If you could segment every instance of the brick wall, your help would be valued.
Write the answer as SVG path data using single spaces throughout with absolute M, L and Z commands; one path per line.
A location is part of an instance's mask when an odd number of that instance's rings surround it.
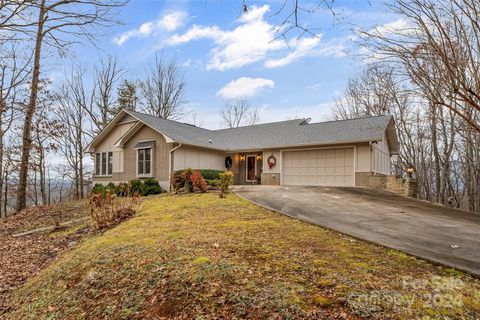
M 377 189 L 385 189 L 393 192 L 399 194 L 415 198 L 417 197 L 417 183 L 415 179 L 403 179 L 390 175 L 377 174 L 370 172 L 355 172 L 355 182 L 357 186 L 367 187 Z
M 386 177 L 386 189 L 400 194 L 405 194 L 405 190 L 406 188 L 404 180 L 400 178 L 396 178 L 395 176 L 390 175 Z
M 386 187 L 386 177 L 388 176 L 381 174 L 377 174 L 370 172 L 356 172 L 355 175 L 355 184 L 356 186 L 360 186 L 378 189 L 385 189 Z

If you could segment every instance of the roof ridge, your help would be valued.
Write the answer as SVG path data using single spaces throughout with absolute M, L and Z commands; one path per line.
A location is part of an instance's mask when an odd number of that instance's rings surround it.
M 305 121 L 306 118 L 303 118 L 299 119 L 294 119 L 278 121 L 268 122 L 250 125 L 242 126 L 231 128 L 226 128 L 214 130 L 212 130 L 216 132 L 220 131 L 233 130 L 243 128 L 253 127 L 257 127 L 259 126 L 273 124 L 289 122 L 298 121 Z
M 170 119 L 166 119 L 162 118 L 149 114 L 142 112 L 135 111 L 129 110 L 125 110 L 126 112 L 130 112 L 139 114 L 145 116 L 151 117 L 157 119 L 155 120 L 160 120 L 172 122 L 179 124 L 184 125 L 190 126 L 194 128 L 203 130 L 211 132 L 215 132 L 215 130 L 213 130 L 206 128 L 198 126 L 188 123 L 178 121 Z
M 367 119 L 383 117 L 393 117 L 393 115 L 391 114 L 386 114 L 384 115 L 366 116 L 354 118 L 346 119 L 331 120 L 316 122 L 309 123 L 306 125 L 319 124 L 335 122 L 351 121 Z

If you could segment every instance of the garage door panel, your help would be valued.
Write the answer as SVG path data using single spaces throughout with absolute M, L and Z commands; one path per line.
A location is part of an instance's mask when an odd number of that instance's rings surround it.
M 282 179 L 282 183 L 286 185 L 297 185 L 342 186 L 354 186 L 354 148 L 338 148 L 336 149 L 326 149 L 293 151 L 284 151 L 282 160 L 283 164 Z

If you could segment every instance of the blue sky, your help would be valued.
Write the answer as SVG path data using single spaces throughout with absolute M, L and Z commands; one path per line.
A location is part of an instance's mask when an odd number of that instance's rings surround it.
M 229 99 L 245 97 L 251 106 L 259 110 L 260 123 L 298 117 L 311 117 L 313 121 L 320 121 L 329 114 L 331 105 L 344 91 L 348 78 L 358 73 L 362 66 L 351 29 L 356 25 L 369 29 L 379 25 L 389 24 L 399 20 L 380 2 L 362 0 L 336 1 L 336 9 L 342 20 L 335 24 L 330 13 L 324 10 L 302 16 L 302 22 L 312 28 L 319 38 L 307 34 L 298 40 L 295 32 L 289 33 L 287 40 L 270 41 L 276 37 L 274 31 L 288 9 L 276 16 L 272 14 L 281 8 L 283 1 L 246 1 L 250 12 L 242 14 L 242 0 L 220 1 L 161 1 L 133 0 L 120 12 L 120 18 L 125 24 L 109 28 L 95 48 L 84 46 L 77 50 L 75 59 L 89 69 L 100 57 L 109 54 L 117 55 L 121 65 L 128 70 L 127 79 L 141 79 L 157 53 L 163 51 L 165 56 L 175 59 L 184 66 L 187 85 L 186 94 L 186 110 L 197 114 L 197 120 L 201 126 L 212 128 L 222 127 L 219 111 Z M 306 7 L 313 7 L 317 2 L 302 1 Z M 187 115 L 183 121 L 191 121 L 191 116 Z

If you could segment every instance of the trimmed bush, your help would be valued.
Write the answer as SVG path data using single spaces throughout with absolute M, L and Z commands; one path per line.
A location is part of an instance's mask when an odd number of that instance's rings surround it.
M 134 193 L 137 193 L 142 196 L 152 195 L 159 194 L 165 192 L 161 187 L 158 182 L 158 181 L 152 178 L 150 178 L 143 181 L 136 179 L 129 182 L 124 182 L 117 185 L 111 182 L 106 185 L 99 184 L 95 184 L 92 190 L 92 194 L 101 194 L 104 198 L 107 193 L 123 197 L 127 196 L 127 197 Z
M 225 172 L 221 170 L 207 169 L 199 169 L 198 171 L 200 172 L 205 179 L 206 180 L 214 180 L 219 179 L 219 174 Z
M 219 186 L 220 184 L 220 180 L 218 179 L 214 179 L 212 180 L 206 180 L 207 185 L 212 187 L 215 188 Z
M 198 171 L 203 177 L 208 185 L 216 188 L 219 184 L 219 175 L 225 171 L 210 169 L 200 169 L 196 170 L 188 168 L 184 170 L 178 170 L 174 172 L 172 179 L 173 187 L 172 185 L 173 190 L 177 190 L 181 188 L 185 187 L 185 176 L 184 172 L 187 171 L 187 174 L 193 174 L 194 171 Z M 191 185 L 189 185 L 187 190 L 193 190 Z
M 165 191 L 160 187 L 160 186 L 157 180 L 153 179 L 154 178 L 151 178 L 144 180 L 143 183 L 140 188 L 140 194 L 143 196 L 159 194 Z
M 137 192 L 141 194 L 142 182 L 141 180 L 135 179 L 130 181 L 131 187 L 132 192 Z
M 94 185 L 92 189 L 92 193 L 96 194 L 101 193 L 103 193 L 105 189 L 104 185 L 98 183 Z

